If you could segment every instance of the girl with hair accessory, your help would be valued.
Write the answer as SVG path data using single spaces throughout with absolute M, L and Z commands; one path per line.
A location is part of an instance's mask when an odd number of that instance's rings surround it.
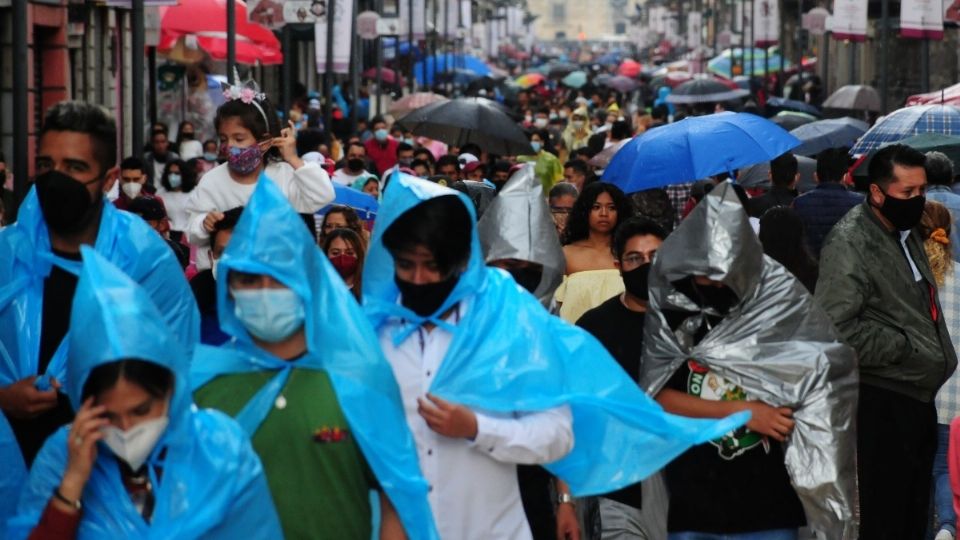
M 227 161 L 204 174 L 204 180 L 192 193 L 186 207 L 189 218 L 187 231 L 190 242 L 200 248 L 209 245 L 210 234 L 227 209 L 245 205 L 258 182 L 265 178 L 276 183 L 294 208 L 300 213 L 311 214 L 324 207 L 334 199 L 333 187 L 326 171 L 318 163 L 306 163 L 298 156 L 296 148 L 296 131 L 291 122 L 282 130 L 274 106 L 251 79 L 241 86 L 223 84 L 223 94 L 227 101 L 217 109 L 215 124 L 221 145 L 221 154 Z M 200 256 L 197 264 L 200 269 L 210 267 L 206 256 Z M 207 250 L 198 250 L 198 254 L 205 254 Z
M 924 246 L 936 284 L 941 307 L 954 348 L 960 350 L 960 279 L 953 257 L 953 247 L 950 240 L 950 232 L 953 225 L 950 210 L 940 203 L 927 199 L 918 229 L 922 236 Z M 935 540 L 954 539 L 956 534 L 957 514 L 953 504 L 954 495 L 951 489 L 947 455 L 950 436 L 950 425 L 953 419 L 960 416 L 960 376 L 955 372 L 938 391 L 935 401 L 937 409 L 937 434 L 938 444 L 933 467 L 934 500 L 934 523 L 937 533 Z

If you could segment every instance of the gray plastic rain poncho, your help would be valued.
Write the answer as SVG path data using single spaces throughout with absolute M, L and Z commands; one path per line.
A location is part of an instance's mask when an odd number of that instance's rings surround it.
M 555 225 L 544 196 L 542 184 L 536 176 L 533 164 L 526 164 L 510 178 L 479 220 L 478 230 L 485 263 L 506 259 L 514 259 L 535 263 L 543 266 L 542 278 L 532 293 L 545 305 L 549 304 L 556 289 L 561 284 L 566 263 Z
M 684 361 L 692 359 L 742 387 L 750 397 L 774 406 L 794 408 L 795 429 L 784 445 L 785 463 L 792 483 L 804 507 L 809 526 L 831 538 L 854 538 L 857 528 L 853 517 L 855 502 L 855 426 L 857 394 L 855 351 L 839 342 L 838 334 L 827 316 L 799 282 L 781 264 L 766 256 L 731 185 L 723 182 L 710 193 L 659 249 L 649 277 L 649 310 L 646 319 L 640 384 L 652 395 L 660 391 Z M 741 301 L 694 346 L 692 337 L 705 314 L 718 315 L 709 308 L 702 309 L 672 284 L 695 274 L 723 282 Z M 674 332 L 668 325 L 663 310 L 690 313 Z

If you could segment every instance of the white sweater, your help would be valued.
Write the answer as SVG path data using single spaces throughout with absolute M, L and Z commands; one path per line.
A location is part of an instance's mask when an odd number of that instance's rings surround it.
M 231 179 L 225 162 L 204 174 L 203 179 L 191 193 L 186 205 L 189 222 L 187 233 L 190 243 L 201 249 L 209 245 L 209 234 L 202 225 L 207 214 L 214 211 L 223 212 L 247 203 L 257 183 L 241 184 Z M 298 213 L 314 213 L 332 202 L 335 195 L 332 183 L 327 172 L 315 163 L 305 163 L 300 169 L 294 170 L 292 166 L 285 162 L 275 162 L 268 165 L 263 173 L 278 186 Z

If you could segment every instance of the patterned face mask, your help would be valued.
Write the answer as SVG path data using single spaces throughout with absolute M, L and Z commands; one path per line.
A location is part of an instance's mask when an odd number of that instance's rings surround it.
M 229 146 L 227 150 L 228 168 L 233 172 L 240 175 L 248 175 L 254 172 L 261 165 L 263 153 L 258 143 L 247 147 Z

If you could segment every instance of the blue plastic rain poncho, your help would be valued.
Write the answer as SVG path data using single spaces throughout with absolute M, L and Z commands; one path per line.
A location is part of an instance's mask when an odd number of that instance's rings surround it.
M 667 86 L 663 86 L 658 89 L 658 93 L 657 97 L 654 102 L 654 107 L 662 104 L 667 106 L 669 113 L 671 117 L 675 114 L 675 108 L 673 104 L 667 101 L 667 97 L 671 94 L 671 88 Z
M 189 357 L 184 346 L 168 328 L 148 293 L 91 248 L 82 248 L 84 263 L 73 303 L 66 391 L 75 409 L 81 406 L 81 390 L 93 368 L 122 359 L 138 359 L 158 364 L 174 372 L 175 382 L 168 409 L 170 423 L 147 460 L 156 503 L 148 525 L 137 511 L 121 479 L 119 463 L 107 446 L 100 443 L 93 469 L 82 495 L 83 510 L 77 538 L 193 539 L 278 538 L 282 535 L 260 462 L 243 430 L 231 419 L 217 411 L 198 410 L 192 403 L 188 378 Z M 68 426 L 63 426 L 45 442 L 33 465 L 15 515 L 10 521 L 10 538 L 24 538 L 37 523 L 55 488 L 59 485 L 67 465 Z
M 550 315 L 533 296 L 520 288 L 506 272 L 484 266 L 472 207 L 466 197 L 452 190 L 399 173 L 387 188 L 364 270 L 364 307 L 378 330 L 391 317 L 411 321 L 392 337 L 399 344 L 426 319 L 453 332 L 452 341 L 429 391 L 445 399 L 477 409 L 500 412 L 540 411 L 568 404 L 573 413 L 574 448 L 566 457 L 546 466 L 549 470 L 569 484 L 576 496 L 606 493 L 643 480 L 694 444 L 705 442 L 745 423 L 749 415 L 741 414 L 717 421 L 687 419 L 667 414 L 639 388 L 598 342 L 586 332 Z M 400 215 L 425 200 L 442 196 L 458 196 L 474 220 L 470 261 L 448 298 L 434 316 L 424 319 L 396 302 L 400 294 L 394 280 L 394 260 L 382 243 L 383 233 Z M 452 328 L 438 317 L 457 303 L 470 297 L 470 308 L 457 326 Z
M 35 189 L 31 189 L 18 214 L 18 221 L 0 232 L 0 387 L 4 387 L 24 378 L 38 374 L 44 281 L 54 264 L 74 274 L 79 274 L 80 262 L 60 258 L 52 252 L 47 227 L 44 221 Z M 192 292 L 172 251 L 144 221 L 131 214 L 118 210 L 104 199 L 100 227 L 93 248 L 143 287 L 155 303 L 178 342 L 190 345 L 199 339 L 199 315 Z M 68 338 L 65 338 L 49 363 L 45 373 L 64 383 L 67 375 Z M 11 474 L 0 475 L 0 490 L 4 485 L 11 486 L 15 477 L 26 475 L 22 466 L 0 456 L 0 462 Z M 15 443 L 8 425 L 0 428 L 0 451 L 9 450 Z M 13 500 L 0 496 L 0 517 L 12 510 Z M 40 377 L 38 381 L 40 389 L 49 389 L 48 377 Z M 0 413 L 0 423 L 7 424 L 6 417 Z
M 249 434 L 255 433 L 268 414 L 293 368 L 323 370 L 328 373 L 343 412 L 368 463 L 397 511 L 410 539 L 437 538 L 427 499 L 427 484 L 420 471 L 413 440 L 405 421 L 398 388 L 389 365 L 379 349 L 376 338 L 358 305 L 336 271 L 315 244 L 300 217 L 273 183 L 261 182 L 257 186 L 236 227 L 230 242 L 218 265 L 217 296 L 221 328 L 234 339 L 220 348 L 198 347 L 193 366 L 193 388 L 199 388 L 219 375 L 244 372 L 275 371 L 277 375 L 258 392 L 237 415 L 237 420 Z M 307 306 L 305 324 L 308 354 L 295 361 L 284 361 L 270 355 L 255 345 L 243 324 L 234 313 L 234 302 L 228 291 L 228 272 L 235 271 L 269 275 L 297 293 Z

